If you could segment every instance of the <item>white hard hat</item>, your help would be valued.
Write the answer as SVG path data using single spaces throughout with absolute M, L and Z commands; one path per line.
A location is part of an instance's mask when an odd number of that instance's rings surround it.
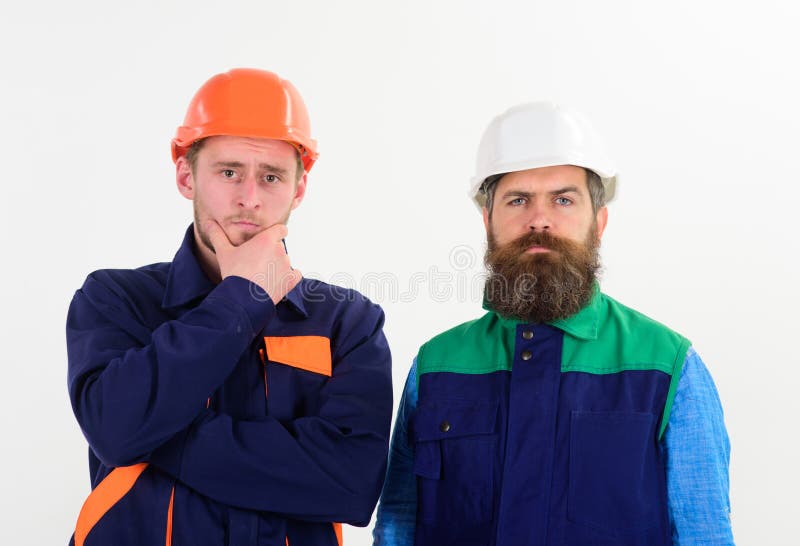
M 595 172 L 601 179 L 605 189 L 606 203 L 614 197 L 617 176 L 615 166 L 606 154 L 601 140 L 587 119 L 575 111 L 550 102 L 534 102 L 515 106 L 495 118 L 486 129 L 480 143 L 477 156 L 476 173 L 471 181 L 470 196 L 480 208 L 484 206 L 487 196 L 479 190 L 486 178 L 494 175 L 536 168 L 560 165 L 575 165 Z

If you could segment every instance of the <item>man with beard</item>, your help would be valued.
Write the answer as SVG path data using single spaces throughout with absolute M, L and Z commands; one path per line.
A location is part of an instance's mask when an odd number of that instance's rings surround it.
M 406 383 L 395 426 L 389 465 L 374 534 L 378 546 L 672 545 L 679 544 L 732 545 L 729 516 L 728 481 L 729 446 L 717 393 L 707 370 L 687 339 L 602 293 L 597 285 L 598 249 L 609 216 L 605 203 L 613 197 L 617 176 L 593 129 L 580 114 L 548 102 L 516 106 L 493 120 L 482 138 L 471 194 L 481 208 L 488 241 L 484 316 L 442 333 L 421 346 Z
M 362 526 L 368 524 L 384 478 L 392 405 L 390 355 L 382 329 L 384 318 L 381 309 L 356 292 L 304 278 L 291 264 L 284 243 L 289 215 L 304 198 L 308 173 L 318 156 L 305 105 L 293 84 L 268 71 L 238 68 L 211 78 L 198 90 L 172 143 L 178 191 L 193 203 L 194 218 L 173 261 L 129 270 L 103 270 L 92 273 L 71 302 L 67 325 L 69 393 L 75 415 L 88 442 L 92 491 L 80 512 L 73 539 L 74 545 L 186 545 L 333 546 L 341 543 L 340 521 Z

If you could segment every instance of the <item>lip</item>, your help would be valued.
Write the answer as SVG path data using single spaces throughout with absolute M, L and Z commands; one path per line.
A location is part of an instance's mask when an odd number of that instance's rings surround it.
M 232 223 L 232 225 L 240 229 L 247 231 L 255 231 L 260 229 L 260 225 L 251 222 L 245 221 L 237 221 Z
M 551 252 L 551 250 L 545 247 L 539 246 L 533 246 L 528 248 L 525 252 L 526 253 L 532 254 L 543 253 Z

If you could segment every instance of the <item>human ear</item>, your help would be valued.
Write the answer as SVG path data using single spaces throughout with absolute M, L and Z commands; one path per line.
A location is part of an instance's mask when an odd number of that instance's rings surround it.
M 596 216 L 597 236 L 598 241 L 600 241 L 607 224 L 608 218 L 608 210 L 606 206 L 602 206 L 597 212 Z
M 306 191 L 307 183 L 307 175 L 305 172 L 298 181 L 296 185 L 295 191 L 295 195 L 293 199 L 291 209 L 293 210 L 299 206 L 303 199 Z
M 191 166 L 184 156 L 182 156 L 176 160 L 176 183 L 178 190 L 186 199 L 193 200 L 195 195 L 195 189 L 194 178 Z

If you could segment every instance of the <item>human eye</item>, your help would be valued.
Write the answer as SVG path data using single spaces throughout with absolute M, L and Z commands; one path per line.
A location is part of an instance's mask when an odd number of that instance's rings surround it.
M 280 179 L 277 175 L 273 174 L 266 174 L 262 177 L 263 181 L 269 184 L 274 184 L 280 181 Z
M 220 172 L 221 176 L 226 179 L 234 179 L 236 176 L 236 172 L 235 170 L 226 168 L 227 169 L 222 169 Z
M 558 196 L 555 200 L 556 203 L 563 206 L 568 206 L 572 204 L 573 202 L 572 200 L 566 197 L 562 196 Z
M 507 203 L 511 206 L 520 206 L 524 204 L 525 202 L 525 198 L 521 197 L 517 197 L 511 200 Z

